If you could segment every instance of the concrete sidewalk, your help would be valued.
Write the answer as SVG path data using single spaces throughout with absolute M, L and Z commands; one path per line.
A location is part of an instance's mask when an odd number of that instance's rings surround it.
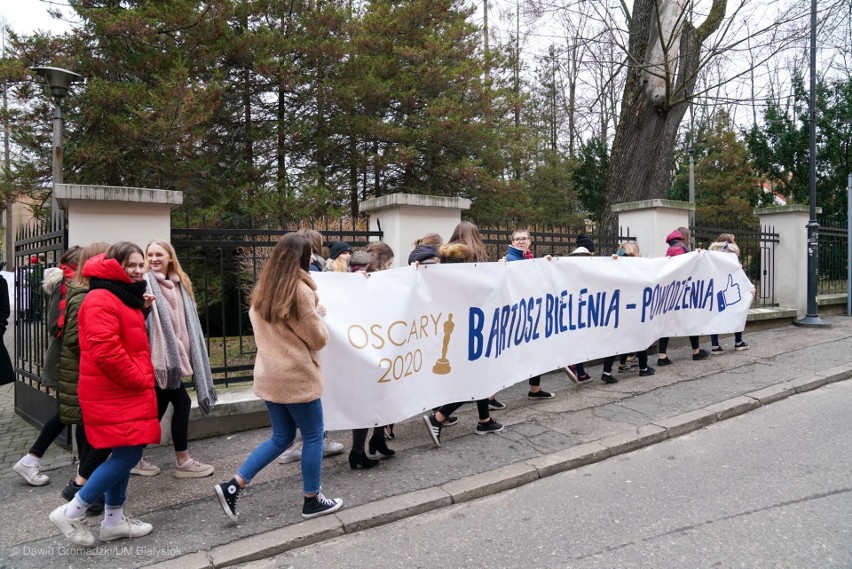
M 619 383 L 607 386 L 600 381 L 601 366 L 587 368 L 595 380 L 577 387 L 559 371 L 544 376 L 542 386 L 558 395 L 555 399 L 534 402 L 526 398 L 526 381 L 510 387 L 497 396 L 509 406 L 492 414 L 507 427 L 497 435 L 475 436 L 476 413 L 473 404 L 459 409 L 459 424 L 444 430 L 441 449 L 434 447 L 419 416 L 396 426 L 396 439 L 388 444 L 398 453 L 370 471 L 350 471 L 345 453 L 324 460 L 323 493 L 344 499 L 345 507 L 336 514 L 301 522 L 301 482 L 298 464 L 272 464 L 256 478 L 239 501 L 240 524 L 228 522 L 212 492 L 213 485 L 230 477 L 249 452 L 269 435 L 266 428 L 190 442 L 191 454 L 217 467 L 211 479 L 175 480 L 173 451 L 168 447 L 153 448 L 145 454 L 164 469 L 161 475 L 149 478 L 132 477 L 126 507 L 135 516 L 154 524 L 154 533 L 141 539 L 117 541 L 87 549 L 71 547 L 46 519 L 50 511 L 63 502 L 59 493 L 74 469 L 62 463 L 62 453 L 52 449 L 51 485 L 31 488 L 5 465 L 1 494 L 11 515 L 0 538 L 0 567 L 135 567 L 151 565 L 188 569 L 231 566 L 492 493 L 680 435 L 789 396 L 852 376 L 852 318 L 830 317 L 831 329 L 805 329 L 788 326 L 745 334 L 752 349 L 734 353 L 732 337 L 722 338 L 726 353 L 693 363 L 686 347 L 669 351 L 675 365 L 658 369 L 655 376 L 639 378 L 636 372 L 617 375 Z M 1 429 L 13 426 L 10 437 L 0 430 L 0 440 L 18 450 L 10 453 L 16 461 L 36 437 L 36 431 L 9 420 L 7 387 L 0 388 L 3 403 Z M 350 445 L 349 432 L 330 434 L 333 438 Z M 93 517 L 89 523 L 96 527 L 101 518 Z

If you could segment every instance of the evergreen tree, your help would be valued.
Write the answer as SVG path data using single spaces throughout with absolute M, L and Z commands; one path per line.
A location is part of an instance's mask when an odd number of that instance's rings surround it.
M 604 217 L 604 212 L 607 183 L 608 164 L 609 156 L 606 141 L 598 137 L 593 137 L 581 144 L 579 150 L 579 163 L 574 173 L 573 179 L 576 186 L 580 203 L 588 213 L 590 218 L 600 227 Z
M 788 107 L 782 108 L 770 101 L 764 114 L 762 125 L 754 125 L 748 133 L 747 141 L 755 166 L 773 185 L 777 192 L 788 197 L 788 203 L 808 204 L 809 200 L 809 126 L 808 93 L 800 73 L 794 82 L 793 99 Z M 816 181 L 817 204 L 823 211 L 822 216 L 838 220 L 847 219 L 847 196 L 846 187 L 850 167 L 852 140 L 852 80 L 847 79 L 829 83 L 819 82 L 817 86 L 816 111 Z
M 753 227 L 757 221 L 753 213 L 763 193 L 759 178 L 750 158 L 747 146 L 739 140 L 727 113 L 718 111 L 710 124 L 698 124 L 698 133 L 693 146 L 694 158 L 696 225 L 718 227 Z M 676 176 L 672 197 L 683 199 L 688 195 L 688 164 L 682 166 Z M 688 155 L 682 158 L 688 162 Z

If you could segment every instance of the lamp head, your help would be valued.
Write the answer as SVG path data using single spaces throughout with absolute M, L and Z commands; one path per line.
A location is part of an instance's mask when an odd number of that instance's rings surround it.
M 79 74 L 65 69 L 53 67 L 32 67 L 31 70 L 37 73 L 46 80 L 51 91 L 52 96 L 57 99 L 64 97 L 72 84 L 83 82 L 84 78 Z

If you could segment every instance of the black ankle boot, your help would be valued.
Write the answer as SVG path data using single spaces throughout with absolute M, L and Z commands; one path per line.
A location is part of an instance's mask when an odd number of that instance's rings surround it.
M 367 457 L 365 453 L 358 453 L 352 450 L 349 454 L 349 463 L 351 469 L 355 470 L 359 467 L 365 469 L 373 468 L 379 464 L 379 461 Z
M 375 434 L 369 439 L 368 446 L 368 450 L 369 454 L 374 455 L 377 451 L 385 456 L 391 456 L 395 454 L 394 450 L 390 449 L 387 445 L 383 435 L 381 433 L 377 435 Z

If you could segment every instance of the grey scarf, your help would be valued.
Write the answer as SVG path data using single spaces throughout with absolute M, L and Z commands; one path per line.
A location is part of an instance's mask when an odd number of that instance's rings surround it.
M 152 306 L 152 313 L 146 321 L 152 355 L 152 360 L 158 384 L 162 389 L 174 389 L 180 386 L 182 375 L 177 340 L 167 304 L 155 275 L 150 271 L 144 275 L 156 300 Z M 196 304 L 183 287 L 179 287 L 182 297 L 190 344 L 189 348 L 190 362 L 193 372 L 192 378 L 200 410 L 205 416 L 212 410 L 217 398 L 202 328 L 198 316 Z

